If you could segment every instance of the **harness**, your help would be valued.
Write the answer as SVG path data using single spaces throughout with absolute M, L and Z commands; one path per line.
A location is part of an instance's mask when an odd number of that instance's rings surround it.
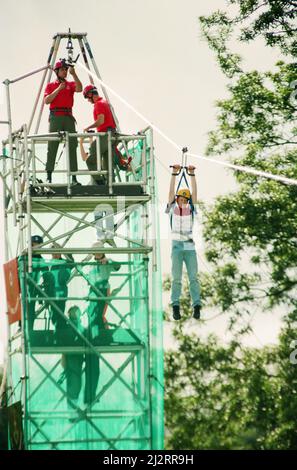
M 50 111 L 50 117 L 53 116 L 55 116 L 57 112 L 63 112 L 68 114 L 66 115 L 72 115 L 72 108 L 61 107 L 57 107 L 55 108 L 51 108 Z
M 184 180 L 187 187 L 190 191 L 190 187 L 187 178 L 187 174 L 189 175 L 188 171 L 187 162 L 187 157 L 186 152 L 189 150 L 185 146 L 182 150 L 182 163 L 180 171 L 175 175 L 180 175 L 180 177 L 176 190 L 176 196 L 183 180 Z M 194 219 L 195 209 L 192 199 L 190 196 L 189 203 L 191 211 L 191 214 L 192 224 Z M 171 230 L 173 227 L 173 212 L 171 212 L 170 217 L 170 222 Z M 192 239 L 187 240 L 192 242 Z M 172 205 L 175 201 L 175 199 L 172 203 Z
M 179 175 L 181 174 L 176 190 L 176 197 L 182 181 L 184 179 L 186 186 L 190 191 L 190 187 L 186 176 L 187 173 L 189 176 L 187 162 L 187 157 L 186 153 L 188 150 L 187 146 L 182 149 L 182 163 L 180 171 L 175 175 Z M 192 212 L 193 215 L 195 211 L 194 205 L 192 201 L 192 197 L 190 197 L 189 202 Z M 172 203 L 174 202 L 173 200 Z

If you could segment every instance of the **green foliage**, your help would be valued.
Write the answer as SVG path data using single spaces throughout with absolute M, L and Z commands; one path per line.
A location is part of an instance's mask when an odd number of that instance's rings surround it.
M 294 56 L 296 56 L 297 48 L 297 29 L 296 25 L 297 9 L 297 2 L 290 0 L 226 0 L 225 4 L 228 6 L 228 13 L 221 11 L 217 11 L 208 17 L 199 17 L 203 32 L 209 43 L 211 48 L 215 49 L 218 55 L 222 52 L 223 46 L 230 38 L 234 32 L 238 40 L 248 42 L 253 40 L 258 37 L 263 37 L 268 46 L 279 47 L 283 53 Z M 228 64 L 226 64 L 226 71 L 228 71 Z M 221 42 L 215 39 L 222 38 Z
M 261 73 L 254 71 L 240 74 L 236 82 L 228 85 L 229 99 L 217 101 L 218 115 L 218 128 L 210 133 L 210 139 L 207 151 L 210 154 L 217 153 L 221 154 L 231 151 L 244 149 L 249 160 L 256 158 L 263 159 L 269 149 L 277 149 L 281 146 L 288 145 L 295 146 L 297 142 L 296 133 L 297 106 L 293 106 L 292 91 L 290 84 L 296 79 L 296 74 L 292 66 L 279 61 L 276 72 Z
M 246 316 L 246 328 L 255 305 L 263 310 L 279 305 L 285 306 L 288 311 L 294 306 L 297 299 L 297 275 L 296 271 L 297 257 L 297 210 L 296 202 L 297 188 L 249 174 L 237 171 L 233 173 L 238 183 L 238 191 L 218 198 L 211 209 L 204 210 L 204 237 L 206 241 L 206 257 L 213 267 L 211 276 L 205 276 L 203 288 L 207 294 L 207 305 L 215 306 L 224 312 L 228 312 L 231 327 L 236 327 L 238 317 Z M 291 99 L 292 89 L 290 85 L 295 78 L 293 66 L 278 62 L 276 71 L 263 73 L 255 71 L 239 74 L 236 80 L 229 84 L 229 97 L 217 103 L 218 113 L 217 128 L 209 134 L 208 154 L 220 154 L 229 157 L 233 163 L 276 174 L 281 174 L 291 178 L 297 179 L 296 121 L 297 113 Z M 230 269 L 231 263 L 236 263 L 237 269 L 236 276 Z
M 189 331 L 191 311 L 188 284 L 184 288 L 184 296 L 181 302 L 182 320 L 173 324 L 173 334 L 179 349 L 167 353 L 165 360 L 167 447 L 174 449 L 297 449 L 296 413 L 297 409 L 297 366 L 290 361 L 293 341 L 297 340 L 297 227 L 296 186 L 287 185 L 242 172 L 236 171 L 234 175 L 238 184 L 238 191 L 217 198 L 213 206 L 204 209 L 204 236 L 210 271 L 200 276 L 203 306 L 214 308 L 228 319 L 234 340 L 229 344 L 222 344 L 212 334 L 203 340 L 199 335 L 199 322 L 193 334 Z M 217 102 L 218 116 L 216 129 L 211 132 L 207 151 L 209 155 L 219 154 L 237 164 L 297 179 L 297 154 L 296 99 L 292 100 L 296 70 L 295 64 L 277 63 L 274 72 L 243 71 L 241 58 L 230 50 L 230 41 L 237 35 L 238 41 L 250 41 L 261 36 L 269 46 L 277 46 L 284 53 L 295 58 L 297 50 L 296 24 L 297 2 L 282 0 L 229 0 L 229 14 L 221 11 L 200 19 L 203 34 L 210 48 L 215 52 L 220 68 L 230 80 L 228 87 L 229 98 Z M 258 349 L 243 347 L 244 335 L 251 332 L 251 318 L 259 309 L 263 312 L 280 307 L 285 314 L 278 345 Z M 168 279 L 164 287 L 171 288 Z
M 191 315 L 190 299 L 187 285 L 184 285 L 185 295 L 182 299 L 182 321 L 173 323 L 173 334 L 179 349 L 166 352 L 165 360 L 165 387 L 166 449 L 297 449 L 297 431 L 295 426 L 297 403 L 297 365 L 290 364 L 291 340 L 297 338 L 297 328 L 290 322 L 281 333 L 279 346 L 265 347 L 260 349 L 243 347 L 240 340 L 234 340 L 228 345 L 222 345 L 216 336 L 210 335 L 205 339 L 200 339 L 198 322 L 194 333 L 189 332 L 189 319 Z M 167 280 L 166 289 L 170 288 L 170 284 Z

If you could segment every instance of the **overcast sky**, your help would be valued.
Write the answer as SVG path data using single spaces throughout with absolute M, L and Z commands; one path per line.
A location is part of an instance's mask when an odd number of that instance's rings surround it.
M 207 133 L 215 127 L 215 101 L 226 96 L 226 81 L 215 62 L 213 54 L 201 37 L 197 18 L 226 5 L 224 0 L 203 1 L 199 0 L 96 0 L 64 2 L 56 0 L 46 1 L 42 0 L 6 1 L 0 0 L 2 22 L 0 32 L 0 81 L 17 77 L 45 65 L 54 33 L 68 31 L 69 26 L 73 32 L 86 32 L 100 73 L 105 82 L 179 145 L 188 146 L 191 152 L 203 154 L 207 141 Z M 232 173 L 219 166 L 199 161 L 198 174 L 198 197 L 208 204 L 218 195 L 235 188 Z M 36 75 L 11 86 L 13 126 L 16 129 L 29 120 L 41 76 Z M 169 165 L 180 160 L 180 156 L 174 148 L 156 134 L 155 143 L 157 162 L 157 170 L 160 201 L 165 205 L 169 180 Z M 237 44 L 237 52 L 244 54 L 246 67 L 261 70 L 269 69 L 278 58 L 276 53 L 264 47 L 262 42 L 258 41 L 257 46 L 248 47 Z M 249 343 L 258 345 L 275 340 L 279 325 L 279 315 L 265 315 L 259 312 L 255 319 L 255 334 Z M 141 119 L 110 94 L 111 99 L 123 132 L 133 133 L 146 126 Z M 75 102 L 75 115 L 80 131 L 93 120 L 91 106 L 84 101 L 82 95 L 77 95 Z M 170 252 L 168 240 L 161 240 L 162 270 L 164 274 L 170 272 Z M 216 319 L 206 324 L 204 334 L 214 332 L 224 337 L 225 319 Z M 2 360 L 5 328 L 3 295 L 0 316 L 0 364 Z M 204 269 L 200 226 L 195 237 L 198 243 L 200 269 Z M 6 119 L 4 92 L 1 85 L 0 94 L 0 120 Z M 45 112 L 41 125 L 40 131 L 47 131 L 47 115 Z M 6 137 L 6 130 L 3 124 L 0 128 L 0 138 Z M 78 70 L 78 74 L 86 85 L 87 77 Z M 65 56 L 65 49 L 61 49 L 60 57 Z M 162 223 L 165 216 L 162 210 L 160 216 Z M 206 317 L 215 312 L 205 313 Z M 198 163 L 193 159 L 190 163 Z

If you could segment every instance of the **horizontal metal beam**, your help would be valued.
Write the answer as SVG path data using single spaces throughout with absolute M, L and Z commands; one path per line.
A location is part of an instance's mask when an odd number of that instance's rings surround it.
M 31 346 L 29 351 L 30 355 L 35 354 L 65 354 L 63 353 L 72 354 L 82 354 L 91 349 L 86 346 L 82 347 L 69 347 L 56 345 L 52 347 L 47 346 L 43 347 Z M 120 345 L 100 346 L 93 346 L 92 350 L 96 350 L 96 352 L 101 353 L 129 353 L 142 350 L 145 348 L 144 344 L 136 344 L 132 345 L 126 344 L 128 345 L 118 344 Z
M 97 418 L 101 417 L 110 418 L 132 417 L 143 417 L 149 410 L 148 408 L 143 411 L 125 410 L 91 410 L 88 414 L 89 417 Z M 32 417 L 36 419 L 53 419 L 53 413 L 55 418 L 56 419 L 62 419 L 69 418 L 69 410 L 62 411 L 50 410 L 46 412 L 45 410 L 39 411 L 30 411 L 28 418 Z
M 115 446 L 117 442 L 125 441 L 140 442 L 147 441 L 149 442 L 151 438 L 149 437 L 123 437 L 119 438 L 115 437 L 105 437 L 107 438 L 90 439 L 92 438 L 86 439 L 76 439 L 78 438 L 68 439 L 50 440 L 42 441 L 37 440 L 31 441 L 29 438 L 28 442 L 32 447 L 37 446 L 46 445 L 51 444 L 49 445 L 71 444 L 94 443 L 103 443 L 113 441 L 112 446 L 113 451 L 118 449 Z
M 84 37 L 82 36 L 87 36 L 87 33 L 75 33 L 71 32 L 63 33 L 58 32 L 53 36 L 53 40 L 54 39 L 58 37 L 63 38 L 69 38 L 76 39 Z
M 53 248 L 41 249 L 43 248 L 37 248 L 33 249 L 33 253 L 42 254 L 55 254 L 59 253 L 64 254 L 93 254 L 97 253 L 120 254 L 146 254 L 152 251 L 152 247 L 146 246 L 142 246 L 144 247 L 139 247 L 135 248 L 131 247 L 105 247 L 101 248 L 83 247 Z
M 9 83 L 9 84 L 14 83 L 30 76 L 32 76 L 32 75 L 49 68 L 49 65 L 48 65 L 41 67 L 24 75 L 23 75 L 12 80 L 7 79 Z
M 55 210 L 65 211 L 65 215 L 66 217 L 68 212 L 76 212 L 81 213 L 93 211 L 99 204 L 107 204 L 117 208 L 118 206 L 125 208 L 135 204 L 143 204 L 149 202 L 152 197 L 148 195 L 130 196 L 116 196 L 98 195 L 94 196 L 88 196 L 82 197 L 72 196 L 68 198 L 58 197 L 31 197 L 31 212 L 51 212 L 51 210 Z

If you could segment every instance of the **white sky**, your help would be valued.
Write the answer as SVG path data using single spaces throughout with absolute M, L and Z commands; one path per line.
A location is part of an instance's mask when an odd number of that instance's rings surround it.
M 17 77 L 45 65 L 52 41 L 52 36 L 57 32 L 66 32 L 70 26 L 73 32 L 86 32 L 99 70 L 104 81 L 177 143 L 188 147 L 191 152 L 203 154 L 207 140 L 207 132 L 215 127 L 215 101 L 226 96 L 226 81 L 215 62 L 213 54 L 201 37 L 197 16 L 210 13 L 219 8 L 225 8 L 225 1 L 179 0 L 90 0 L 83 2 L 76 0 L 69 2 L 37 0 L 11 0 L 7 2 L 1 0 L 0 54 L 0 81 Z M 198 171 L 198 197 L 208 204 L 218 195 L 235 188 L 232 173 L 219 166 L 201 162 Z M 17 83 L 11 87 L 13 127 L 18 128 L 29 120 L 41 75 Z M 237 50 L 246 58 L 246 67 L 261 70 L 269 69 L 279 56 L 264 46 L 259 40 L 255 47 L 237 46 Z M 279 327 L 279 314 L 269 315 L 259 313 L 255 319 L 255 336 L 251 337 L 250 344 L 259 344 L 274 341 Z M 134 132 L 146 126 L 137 116 L 116 99 L 110 96 L 123 132 Z M 160 137 L 155 136 L 156 156 L 167 167 L 181 158 L 176 151 Z M 92 111 L 89 104 L 83 101 L 82 95 L 76 95 L 75 112 L 79 131 L 92 122 Z M 165 205 L 169 180 L 168 172 L 157 162 L 159 198 Z M 0 363 L 2 362 L 5 333 L 4 296 L 1 288 L 0 307 Z M 225 320 L 221 318 L 208 322 L 203 333 L 215 332 L 223 338 L 225 334 Z M 170 272 L 170 248 L 167 240 L 161 240 L 162 270 L 164 274 Z M 2 85 L 0 91 L 0 120 L 7 119 Z M 200 236 L 201 226 L 197 236 L 200 257 L 204 255 Z M 40 131 L 47 131 L 47 115 L 44 114 Z M 6 137 L 6 126 L 0 125 L 0 139 Z M 171 344 L 166 329 L 165 345 Z M 166 217 L 161 210 L 160 215 L 162 224 Z M 212 316 L 215 312 L 205 312 L 205 316 Z M 164 296 L 164 306 L 169 296 Z M 201 269 L 207 269 L 200 262 Z M 59 57 L 66 55 L 63 50 Z M 0 232 L 1 241 L 4 235 Z

